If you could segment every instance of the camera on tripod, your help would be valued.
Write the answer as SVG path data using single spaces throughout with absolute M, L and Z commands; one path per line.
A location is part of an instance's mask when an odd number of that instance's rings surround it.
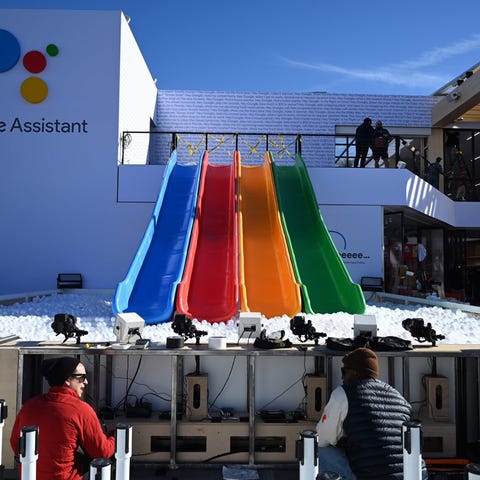
M 57 335 L 62 334 L 66 337 L 62 343 L 65 343 L 69 338 L 76 337 L 76 344 L 80 343 L 81 336 L 87 335 L 88 331 L 79 329 L 76 325 L 77 318 L 70 314 L 60 313 L 54 315 L 54 320 L 51 325 L 51 327 Z

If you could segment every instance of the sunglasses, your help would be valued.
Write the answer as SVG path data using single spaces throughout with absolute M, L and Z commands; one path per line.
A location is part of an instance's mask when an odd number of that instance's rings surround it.
M 78 380 L 80 383 L 84 383 L 85 382 L 87 378 L 87 374 L 72 374 L 71 377 L 78 379 Z

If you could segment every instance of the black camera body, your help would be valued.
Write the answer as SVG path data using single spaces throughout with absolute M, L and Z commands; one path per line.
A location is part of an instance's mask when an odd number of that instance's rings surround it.
M 51 325 L 52 328 L 57 335 L 62 334 L 65 336 L 63 343 L 67 341 L 69 338 L 76 337 L 77 343 L 80 343 L 80 337 L 88 334 L 88 331 L 82 330 L 76 326 L 77 318 L 70 314 L 61 313 L 59 314 L 55 314 L 54 319 Z
M 441 340 L 445 338 L 445 336 L 437 333 L 432 327 L 431 323 L 427 323 L 427 325 L 424 325 L 424 320 L 421 318 L 408 318 L 402 321 L 402 327 L 411 333 L 412 336 L 422 343 L 427 341 L 432 343 L 432 346 L 435 346 L 437 340 Z

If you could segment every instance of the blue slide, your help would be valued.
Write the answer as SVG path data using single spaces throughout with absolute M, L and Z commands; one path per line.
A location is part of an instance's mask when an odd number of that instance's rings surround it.
M 169 321 L 173 313 L 177 286 L 182 278 L 195 214 L 201 169 L 204 154 L 197 164 L 182 164 L 177 162 L 177 152 L 174 150 L 166 168 L 161 188 L 149 223 L 141 243 L 124 280 L 118 284 L 112 305 L 113 313 L 135 312 L 143 318 L 146 324 L 155 324 Z

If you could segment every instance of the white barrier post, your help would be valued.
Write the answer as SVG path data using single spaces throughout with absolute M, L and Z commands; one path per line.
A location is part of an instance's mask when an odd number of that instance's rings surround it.
M 318 472 L 318 446 L 316 436 L 316 432 L 312 430 L 307 430 L 300 432 L 300 440 L 297 440 L 296 447 L 296 456 L 299 461 L 300 480 L 315 480 Z
M 116 476 L 116 480 L 129 480 L 130 476 L 130 459 L 132 455 L 132 429 L 131 425 L 125 424 L 118 424 L 116 428 L 115 441 Z
M 480 480 L 480 464 L 471 463 L 473 464 L 468 464 L 465 468 L 466 471 L 468 475 L 468 480 Z
M 112 461 L 107 458 L 98 458 L 91 461 L 90 466 L 90 480 L 111 480 L 111 467 Z
M 21 476 L 22 480 L 36 480 L 36 464 L 38 457 L 38 436 L 39 430 L 38 426 L 24 426 L 21 431 L 19 441 L 19 454 L 21 466 Z
M 8 416 L 8 412 L 6 403 L 4 399 L 0 399 L 0 480 L 3 480 L 4 476 L 4 467 L 2 459 L 3 439 L 3 433 L 4 421 L 7 417 Z
M 422 480 L 422 468 L 421 445 L 421 424 L 418 422 L 405 422 L 402 427 L 403 457 L 403 464 L 404 480 Z

